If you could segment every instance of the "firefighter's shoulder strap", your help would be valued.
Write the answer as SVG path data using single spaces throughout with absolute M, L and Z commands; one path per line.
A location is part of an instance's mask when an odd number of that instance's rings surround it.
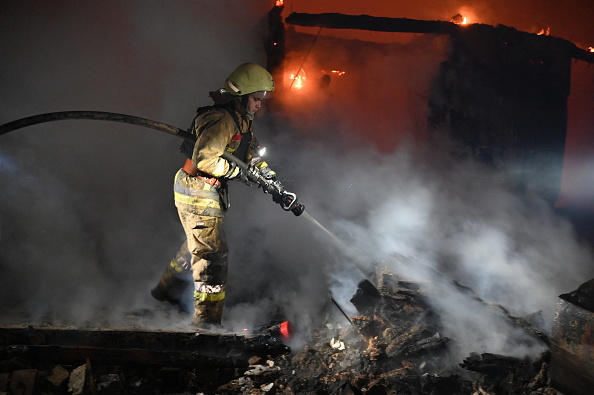
M 198 137 L 196 134 L 197 128 L 194 127 L 196 119 L 203 114 L 212 110 L 217 109 L 222 109 L 228 112 L 234 120 L 237 127 L 240 131 L 240 124 L 236 114 L 227 104 L 229 103 L 223 104 L 217 104 L 199 107 L 198 108 L 196 114 L 188 131 L 191 134 L 196 138 Z M 193 154 L 195 142 L 184 139 L 180 147 L 180 152 L 187 158 L 191 159 Z

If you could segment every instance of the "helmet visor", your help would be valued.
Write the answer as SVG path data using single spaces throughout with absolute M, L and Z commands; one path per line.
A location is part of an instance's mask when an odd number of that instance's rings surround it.
M 270 91 L 260 91 L 256 92 L 249 94 L 253 96 L 253 97 L 261 100 L 268 99 L 272 98 L 272 92 Z

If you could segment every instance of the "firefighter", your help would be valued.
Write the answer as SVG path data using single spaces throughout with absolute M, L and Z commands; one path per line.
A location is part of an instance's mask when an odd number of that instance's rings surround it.
M 226 191 L 227 181 L 240 176 L 240 167 L 220 157 L 226 150 L 245 163 L 256 166 L 265 176 L 273 178 L 275 174 L 265 161 L 260 160 L 257 154 L 258 143 L 253 134 L 252 125 L 254 114 L 260 109 L 263 100 L 269 98 L 274 88 L 273 78 L 265 68 L 253 63 L 244 63 L 236 68 L 225 81 L 222 89 L 209 93 L 216 105 L 200 108 L 191 128 L 192 133 L 197 137 L 195 144 L 185 141 L 180 150 L 187 156 L 184 166 L 175 174 L 174 191 L 174 200 L 187 239 L 167 267 L 158 284 L 150 293 L 155 299 L 179 305 L 181 311 L 190 312 L 192 308 L 183 304 L 184 289 L 188 285 L 187 278 L 190 271 L 193 278 L 193 324 L 200 327 L 207 327 L 221 324 L 227 282 L 228 250 L 223 223 L 223 218 L 227 205 Z

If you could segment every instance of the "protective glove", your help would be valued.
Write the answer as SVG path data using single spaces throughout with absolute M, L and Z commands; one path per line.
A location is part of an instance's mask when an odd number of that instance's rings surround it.
M 276 173 L 267 166 L 266 167 L 260 168 L 260 172 L 265 179 L 270 180 L 274 180 L 276 177 Z
M 228 179 L 232 179 L 236 178 L 241 175 L 241 168 L 234 163 L 230 162 L 229 163 L 230 167 L 228 172 L 226 173 L 224 177 Z
M 263 161 L 260 161 L 255 164 L 255 166 L 260 172 L 263 177 L 268 180 L 274 180 L 276 177 L 276 172 L 272 170 L 269 166 L 267 162 Z

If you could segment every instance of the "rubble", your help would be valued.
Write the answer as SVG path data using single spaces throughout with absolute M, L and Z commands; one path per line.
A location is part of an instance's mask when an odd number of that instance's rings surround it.
M 548 370 L 552 352 L 547 350 L 534 358 L 520 358 L 489 353 L 472 353 L 460 361 L 449 360 L 447 351 L 454 339 L 444 336 L 440 318 L 427 301 L 428 285 L 406 281 L 385 270 L 377 272 L 374 281 L 366 279 L 361 282 L 351 301 L 361 314 L 347 321 L 333 322 L 333 314 L 309 330 L 303 349 L 292 351 L 281 343 L 278 331 L 264 331 L 264 335 L 244 336 L 155 333 L 86 334 L 88 343 L 84 346 L 72 339 L 72 333 L 64 336 L 28 328 L 12 334 L 0 330 L 0 391 L 5 392 L 16 382 L 28 382 L 29 393 L 60 394 L 90 393 L 95 394 L 410 394 L 533 394 L 562 394 L 549 385 Z M 78 358 L 94 344 L 106 353 L 94 353 L 83 362 L 57 362 L 59 353 L 52 358 L 36 358 L 44 353 L 30 351 L 47 347 L 58 351 L 60 347 L 46 345 L 49 340 L 70 338 L 69 347 L 81 349 Z M 509 319 L 541 341 L 546 341 L 537 328 L 530 332 L 530 319 Z M 327 304 L 337 317 L 343 318 L 332 304 Z M 62 357 L 76 355 L 65 352 Z M 170 354 L 167 359 L 161 354 Z
M 351 301 L 362 315 L 350 319 L 351 326 L 338 331 L 327 326 L 320 327 L 318 332 L 313 333 L 307 348 L 283 363 L 284 372 L 277 384 L 277 388 L 284 388 L 286 393 L 360 394 L 364 393 L 425 394 L 509 394 L 557 393 L 555 389 L 548 387 L 546 371 L 551 354 L 546 351 L 533 360 L 484 353 L 471 355 L 457 364 L 453 364 L 446 357 L 450 338 L 443 336 L 439 317 L 426 302 L 427 290 L 424 284 L 405 281 L 386 271 L 378 271 L 375 285 L 366 279 L 361 282 Z M 338 341 L 345 342 L 345 349 L 338 349 L 334 346 Z

